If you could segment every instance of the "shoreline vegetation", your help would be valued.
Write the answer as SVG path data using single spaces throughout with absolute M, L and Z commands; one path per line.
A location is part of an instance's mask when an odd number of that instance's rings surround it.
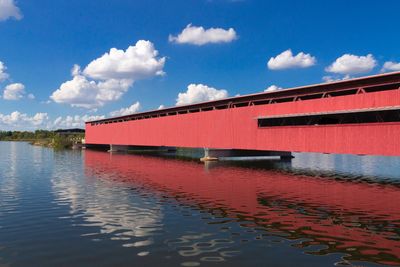
M 70 130 L 58 130 L 54 131 L 42 130 L 37 130 L 33 132 L 27 131 L 0 131 L 0 141 L 21 141 L 28 142 L 32 145 L 39 146 L 48 147 L 56 149 L 70 149 L 76 144 L 81 142 L 85 137 L 84 130 L 76 129 Z

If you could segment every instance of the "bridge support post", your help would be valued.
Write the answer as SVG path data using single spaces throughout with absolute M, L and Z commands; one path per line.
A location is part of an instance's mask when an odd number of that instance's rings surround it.
M 217 161 L 218 159 L 217 155 L 216 154 L 214 149 L 210 154 L 210 149 L 208 148 L 204 148 L 204 157 L 200 158 L 200 161 L 206 162 L 209 161 Z
M 127 152 L 128 150 L 128 146 L 120 145 L 116 145 L 110 144 L 110 148 L 107 152 L 113 153 L 120 152 Z

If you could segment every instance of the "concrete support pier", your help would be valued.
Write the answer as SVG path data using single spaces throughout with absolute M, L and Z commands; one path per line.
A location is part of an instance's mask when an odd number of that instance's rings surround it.
M 108 151 L 106 152 L 114 153 L 127 152 L 129 146 L 123 145 L 116 145 L 110 144 L 110 147 Z
M 205 161 L 203 162 L 210 161 L 217 161 L 219 157 L 218 156 L 215 150 L 211 150 L 208 148 L 204 148 L 204 155 L 201 159 L 200 157 L 200 161 Z M 222 150 L 221 151 L 222 153 Z
M 293 158 L 291 152 L 281 151 L 274 151 L 252 150 L 230 149 L 216 149 L 204 148 L 204 156 L 199 160 L 204 161 L 216 161 L 220 159 L 220 158 L 233 157 L 280 157 L 280 159 L 285 160 L 289 160 Z

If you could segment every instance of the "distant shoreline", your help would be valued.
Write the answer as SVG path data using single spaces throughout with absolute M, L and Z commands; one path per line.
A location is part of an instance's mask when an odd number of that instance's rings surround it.
M 79 144 L 84 137 L 85 137 L 84 133 L 71 133 L 73 134 L 65 133 L 60 133 L 52 131 L 23 132 L 0 132 L 0 141 L 17 142 L 27 142 L 32 145 L 37 146 L 47 147 L 57 149 L 71 149 L 75 144 Z

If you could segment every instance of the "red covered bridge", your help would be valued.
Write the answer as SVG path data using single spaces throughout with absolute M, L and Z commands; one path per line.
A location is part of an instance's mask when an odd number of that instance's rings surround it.
M 277 152 L 281 156 L 288 152 L 310 152 L 373 155 L 400 156 L 400 72 L 396 72 L 330 83 L 320 84 L 229 98 L 221 100 L 181 106 L 88 122 L 86 124 L 86 143 L 88 147 L 96 145 L 170 147 L 204 148 L 225 150 Z

